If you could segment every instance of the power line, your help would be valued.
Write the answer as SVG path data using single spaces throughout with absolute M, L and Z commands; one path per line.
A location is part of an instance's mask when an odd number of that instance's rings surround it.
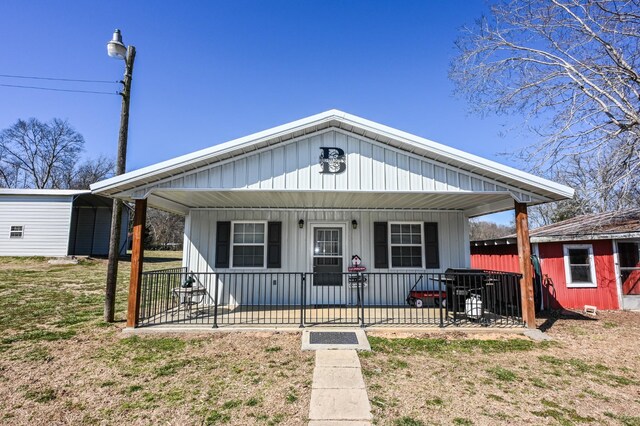
M 16 85 L 6 84 L 0 84 L 0 86 L 4 87 L 19 88 L 33 89 L 40 90 L 54 91 L 65 92 L 83 93 L 94 94 L 113 95 L 117 95 L 120 93 L 116 92 L 94 91 L 82 90 L 66 89 L 52 88 L 33 86 Z
M 119 81 L 96 80 L 80 79 L 57 78 L 47 77 L 28 76 L 16 75 L 0 74 L 0 77 L 22 79 L 31 79 L 40 80 L 59 81 L 71 82 L 92 83 L 103 83 L 108 84 L 119 83 Z

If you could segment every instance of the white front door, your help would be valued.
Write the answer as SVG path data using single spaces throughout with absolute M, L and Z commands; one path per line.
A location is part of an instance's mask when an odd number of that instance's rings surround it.
M 345 289 L 343 272 L 345 271 L 344 250 L 344 242 L 345 226 L 341 224 L 315 224 L 311 226 L 312 238 L 312 271 L 311 282 L 308 288 L 310 292 L 308 300 L 313 304 L 324 305 L 331 305 L 344 304 Z

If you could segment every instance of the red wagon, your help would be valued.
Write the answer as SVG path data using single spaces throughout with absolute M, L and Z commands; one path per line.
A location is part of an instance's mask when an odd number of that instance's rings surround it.
M 406 300 L 409 305 L 413 307 L 422 308 L 426 305 L 430 304 L 430 305 L 438 307 L 442 304 L 442 308 L 446 306 L 446 291 L 434 290 L 416 290 L 416 288 L 423 278 L 420 276 L 409 292 L 409 294 Z

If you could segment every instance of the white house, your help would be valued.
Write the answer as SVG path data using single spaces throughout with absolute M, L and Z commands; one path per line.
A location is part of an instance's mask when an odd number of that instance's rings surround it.
M 144 210 L 147 205 L 186 216 L 183 263 L 185 270 L 218 275 L 206 284 L 208 297 L 220 303 L 258 303 L 268 294 L 279 303 L 293 299 L 314 305 L 360 303 L 346 277 L 337 275 L 348 272 L 352 257 L 358 255 L 368 274 L 395 274 L 396 281 L 406 273 L 441 273 L 450 268 L 468 268 L 470 264 L 468 218 L 521 207 L 543 203 L 573 197 L 572 188 L 337 110 L 326 112 L 121 175 L 92 185 L 92 193 L 137 203 L 135 209 Z M 375 284 L 371 275 L 363 298 L 375 296 L 376 304 L 390 304 L 400 295 L 384 296 L 385 283 Z M 292 273 L 313 273 L 300 289 L 277 291 Z M 220 277 L 234 277 L 234 286 L 246 285 L 241 297 L 226 291 L 231 284 Z M 139 286 L 135 270 L 131 286 Z M 138 219 L 145 222 L 142 211 Z
M 112 201 L 105 197 L 94 195 L 88 190 L 24 189 L 0 189 L 0 256 L 45 256 L 90 255 L 100 256 L 108 254 Z M 121 239 L 121 252 L 125 254 L 127 246 L 128 209 L 123 209 L 123 229 Z

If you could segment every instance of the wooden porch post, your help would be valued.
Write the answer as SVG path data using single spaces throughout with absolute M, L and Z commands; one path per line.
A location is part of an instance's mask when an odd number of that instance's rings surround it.
M 146 219 L 147 201 L 146 199 L 135 200 L 135 208 L 133 230 L 130 282 L 128 300 L 127 327 L 137 327 L 139 318 L 140 300 L 140 291 L 142 275 L 144 249 L 143 244 Z
M 520 285 L 521 289 L 521 297 L 522 317 L 528 328 L 536 328 L 535 317 L 535 307 L 533 285 L 531 254 L 531 249 L 529 235 L 527 205 L 523 203 L 515 202 L 515 217 L 517 240 L 518 253 L 520 269 L 522 276 Z

